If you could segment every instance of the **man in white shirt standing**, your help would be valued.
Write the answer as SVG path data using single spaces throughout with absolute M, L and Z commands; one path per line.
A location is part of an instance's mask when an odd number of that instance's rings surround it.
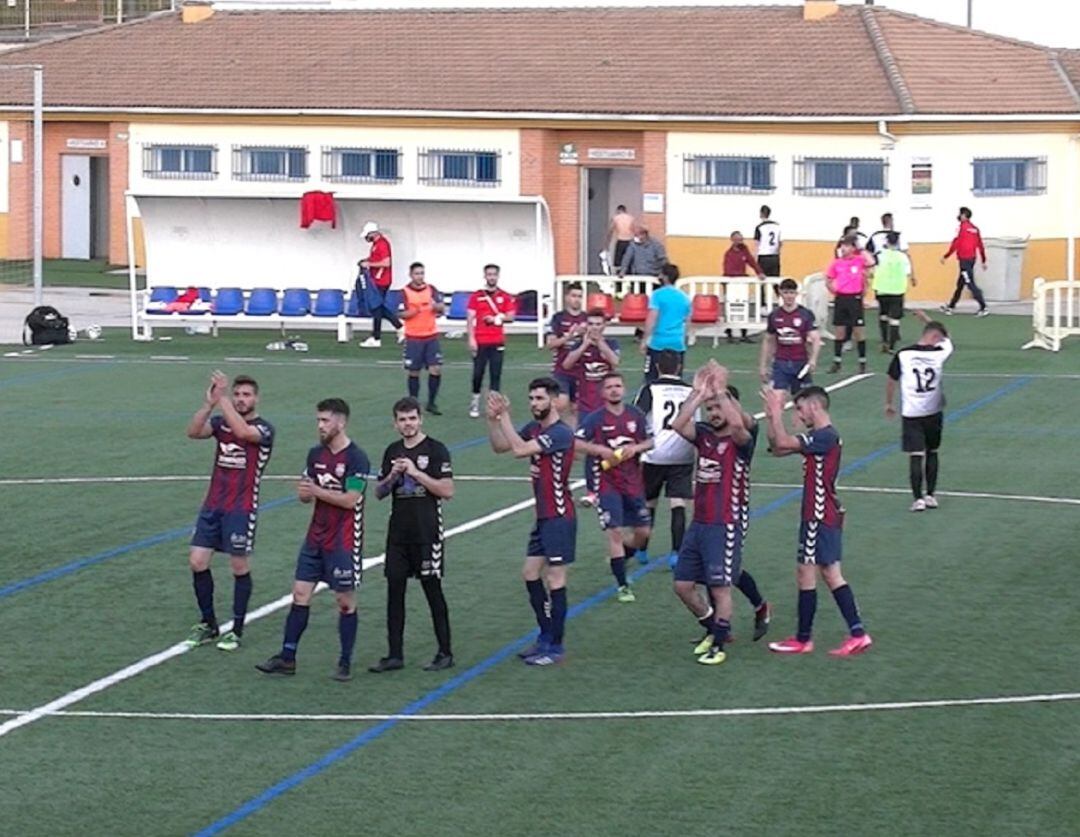
M 886 381 L 885 414 L 890 418 L 896 415 L 894 403 L 898 381 L 901 389 L 902 450 L 909 455 L 909 472 L 914 501 L 910 508 L 913 513 L 938 508 L 935 492 L 938 476 L 938 450 L 941 443 L 945 400 L 942 383 L 944 365 L 955 349 L 943 324 L 932 320 L 923 310 L 916 310 L 914 315 L 925 323 L 919 342 L 896 352 L 889 368 Z M 927 490 L 923 494 L 924 473 Z

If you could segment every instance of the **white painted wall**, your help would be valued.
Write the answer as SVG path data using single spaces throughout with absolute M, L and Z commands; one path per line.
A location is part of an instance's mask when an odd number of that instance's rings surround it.
M 0 121 L 0 213 L 6 213 L 10 211 L 9 204 L 10 156 L 11 152 L 10 145 L 10 134 L 8 121 Z
M 129 187 L 135 195 L 149 194 L 297 196 L 308 190 L 334 191 L 339 197 L 404 197 L 437 200 L 480 193 L 496 196 L 518 195 L 520 191 L 519 131 L 510 129 L 485 130 L 328 127 L 320 126 L 200 125 L 133 123 L 130 127 L 130 152 Z M 423 148 L 500 151 L 500 185 L 492 187 L 455 187 L 422 185 L 418 183 L 418 151 Z M 331 147 L 401 148 L 401 181 L 396 184 L 359 184 L 322 181 L 322 146 Z M 232 150 L 234 145 L 306 146 L 309 151 L 307 180 L 302 182 L 246 181 L 232 179 Z M 218 177 L 214 180 L 177 180 L 145 177 L 143 173 L 143 145 L 208 144 L 218 147 Z
M 476 289 L 482 282 L 482 266 L 490 261 L 502 267 L 503 287 L 513 292 L 551 287 L 554 272 L 549 218 L 543 214 L 539 245 L 536 234 L 536 205 L 462 202 L 338 200 L 339 220 L 337 229 L 320 222 L 305 230 L 298 226 L 298 203 L 292 198 L 215 198 L 143 196 L 138 199 L 147 248 L 147 285 L 264 287 L 353 288 L 359 259 L 368 254 L 369 246 L 360 239 L 360 229 L 366 220 L 376 218 L 392 244 L 395 288 L 407 283 L 407 267 L 413 261 L 425 262 L 428 280 L 445 292 Z
M 1065 238 L 1069 228 L 1069 193 L 1079 185 L 1068 183 L 1069 155 L 1078 153 L 1066 134 L 1031 134 L 926 135 L 898 137 L 893 149 L 883 149 L 884 138 L 876 136 L 686 133 L 671 132 L 668 136 L 667 235 L 726 237 L 736 228 L 749 235 L 758 221 L 758 208 L 764 203 L 773 207 L 773 218 L 780 222 L 788 240 L 830 240 L 838 238 L 851 215 L 862 218 L 861 229 L 868 234 L 879 228 L 879 215 L 890 210 L 909 242 L 949 240 L 955 232 L 957 207 L 970 206 L 984 236 L 1030 236 L 1034 238 Z M 889 194 L 880 198 L 803 196 L 792 192 L 795 157 L 886 157 L 889 161 Z M 694 194 L 683 191 L 683 155 L 769 156 L 775 159 L 775 191 L 769 194 L 739 195 Z M 972 192 L 972 159 L 976 157 L 1047 157 L 1047 190 L 1042 196 L 976 197 Z M 933 194 L 911 194 L 911 163 L 917 158 L 928 158 L 933 164 Z

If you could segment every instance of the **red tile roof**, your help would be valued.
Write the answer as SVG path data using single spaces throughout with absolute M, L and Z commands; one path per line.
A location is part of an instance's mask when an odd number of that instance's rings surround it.
M 379 111 L 464 111 L 707 117 L 761 117 L 872 116 L 905 113 L 1079 113 L 1080 105 L 1046 49 L 875 8 L 846 6 L 824 20 L 804 22 L 800 7 L 737 7 L 217 12 L 204 22 L 184 24 L 177 13 L 0 54 L 0 63 L 42 63 L 46 68 L 46 103 L 49 108 L 261 109 Z M 0 89 L 0 104 L 27 104 L 21 91 Z

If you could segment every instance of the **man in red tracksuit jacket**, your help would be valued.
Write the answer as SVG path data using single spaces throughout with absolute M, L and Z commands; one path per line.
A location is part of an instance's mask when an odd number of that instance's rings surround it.
M 981 317 L 990 314 L 982 292 L 975 282 L 974 271 L 976 257 L 980 257 L 982 269 L 986 270 L 987 262 L 986 254 L 980 231 L 971 221 L 972 211 L 966 207 L 960 207 L 958 219 L 960 225 L 948 251 L 940 260 L 943 265 L 946 259 L 955 253 L 959 264 L 959 273 L 955 290 L 948 304 L 942 306 L 941 310 L 948 315 L 952 315 L 966 285 L 979 306 L 976 316 Z

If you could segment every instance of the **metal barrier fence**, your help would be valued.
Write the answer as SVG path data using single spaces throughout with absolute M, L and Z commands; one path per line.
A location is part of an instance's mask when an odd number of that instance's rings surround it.
M 1068 336 L 1080 336 L 1080 281 L 1048 281 L 1040 277 L 1035 279 L 1033 287 L 1033 339 L 1020 348 L 1041 348 L 1056 352 L 1060 350 L 1062 341 Z

